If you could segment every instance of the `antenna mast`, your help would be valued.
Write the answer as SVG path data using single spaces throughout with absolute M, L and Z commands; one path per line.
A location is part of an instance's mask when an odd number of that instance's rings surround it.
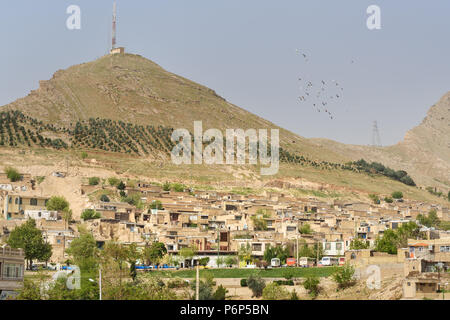
M 115 49 L 116 47 L 116 35 L 117 17 L 117 8 L 116 1 L 114 1 L 113 8 L 113 12 L 112 29 L 112 49 Z

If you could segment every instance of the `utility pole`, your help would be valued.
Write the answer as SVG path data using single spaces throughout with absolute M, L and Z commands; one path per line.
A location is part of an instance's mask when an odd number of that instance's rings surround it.
M 296 242 L 296 266 L 299 267 L 299 255 L 298 240 L 298 235 L 297 233 Z
M 319 260 L 319 241 L 317 241 L 317 246 L 316 261 L 316 265 L 318 268 L 319 264 L 318 266 Z
M 219 260 L 217 260 L 219 263 L 220 253 L 220 228 L 218 224 L 217 228 L 218 232 L 217 245 L 218 248 L 217 251 L 218 249 L 217 256 L 218 254 L 217 259 Z M 217 266 L 218 264 L 218 268 L 220 267 L 218 263 Z
M 99 299 L 101 302 L 102 298 L 102 278 L 101 265 L 99 268 Z
M 197 263 L 196 270 L 196 300 L 199 300 L 199 267 Z

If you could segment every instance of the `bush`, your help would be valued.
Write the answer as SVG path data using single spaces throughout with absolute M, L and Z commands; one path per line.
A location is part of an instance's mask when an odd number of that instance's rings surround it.
M 320 291 L 319 285 L 320 281 L 317 277 L 310 276 L 308 277 L 307 277 L 303 283 L 304 288 L 308 291 L 309 295 L 313 298 L 316 298 L 318 295 Z
M 20 180 L 21 180 L 22 176 L 20 174 L 17 169 L 11 167 L 7 167 L 6 169 L 5 167 L 5 172 L 7 176 L 8 179 L 12 182 L 16 182 Z
M 393 199 L 390 197 L 385 197 L 384 200 L 386 203 L 393 203 Z
M 88 156 L 89 155 L 85 152 L 82 152 L 81 155 L 81 157 L 83 160 L 87 158 Z
M 375 194 L 369 194 L 369 198 L 373 201 L 374 204 L 380 204 L 380 200 L 379 197 Z
M 338 284 L 338 289 L 344 289 L 352 286 L 356 283 L 354 277 L 355 270 L 354 267 L 349 264 L 346 264 L 342 267 L 338 267 L 332 276 L 333 280 Z
M 240 283 L 241 287 L 247 287 L 248 286 L 247 281 L 247 280 L 248 279 L 244 278 L 240 280 Z
M 253 296 L 254 297 L 261 297 L 264 289 L 266 285 L 264 280 L 260 277 L 259 276 L 251 275 L 247 280 L 248 287 L 252 290 Z
M 112 186 L 116 186 L 121 182 L 118 178 L 114 177 L 110 177 L 109 179 L 108 177 L 108 183 Z
M 87 209 L 83 211 L 81 217 L 84 220 L 88 220 L 97 219 L 101 218 L 101 217 L 100 213 L 97 212 L 93 209 Z
M 176 278 L 168 281 L 167 287 L 171 289 L 178 288 L 184 288 L 189 286 L 189 283 L 186 281 L 180 278 Z
M 403 197 L 403 193 L 399 191 L 396 191 L 391 194 L 392 198 L 397 199 L 402 199 Z
M 161 201 L 157 200 L 156 200 L 152 201 L 152 202 L 149 207 L 150 209 L 154 209 L 163 210 L 163 207 Z
M 221 284 L 216 290 L 213 295 L 213 299 L 216 300 L 226 300 L 226 295 L 228 292 L 227 288 L 226 290 Z
M 264 300 L 288 300 L 291 296 L 289 292 L 284 288 L 277 283 L 273 282 L 265 287 L 263 290 L 262 296 Z
M 110 200 L 108 196 L 104 194 L 100 197 L 100 201 L 105 202 L 110 202 Z
M 120 181 L 117 186 L 117 189 L 122 191 L 125 190 L 126 186 L 123 182 L 124 181 Z
M 98 185 L 100 182 L 100 178 L 96 177 L 92 177 L 90 178 L 89 179 L 89 185 L 94 186 L 94 185 Z
M 290 286 L 294 286 L 294 281 L 292 280 L 277 280 L 273 282 L 281 286 L 282 285 Z

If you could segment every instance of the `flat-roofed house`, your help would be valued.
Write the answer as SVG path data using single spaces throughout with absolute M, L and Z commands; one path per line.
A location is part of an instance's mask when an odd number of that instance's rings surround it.
M 0 300 L 5 298 L 16 290 L 21 288 L 23 284 L 24 268 L 24 253 L 22 249 L 13 249 L 5 245 L 5 246 L 0 247 Z

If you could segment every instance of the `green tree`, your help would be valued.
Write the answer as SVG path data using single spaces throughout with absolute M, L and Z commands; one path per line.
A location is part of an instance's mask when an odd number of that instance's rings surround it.
M 261 297 L 264 289 L 266 285 L 265 282 L 260 276 L 256 275 L 250 275 L 247 280 L 247 286 L 252 290 L 253 296 L 254 297 Z
M 344 266 L 340 267 L 336 267 L 334 272 L 332 275 L 333 280 L 337 283 L 338 287 L 338 289 L 344 289 L 353 286 L 356 282 L 354 278 L 355 271 L 354 267 L 347 263 Z
M 351 241 L 350 246 L 350 250 L 355 250 L 368 249 L 370 245 L 369 242 L 361 239 L 355 239 Z
M 163 242 L 154 242 L 150 245 L 145 247 L 143 254 L 143 257 L 146 262 L 147 266 L 148 265 L 152 264 L 157 265 L 167 252 L 167 250 Z
M 35 220 L 30 219 L 20 226 L 16 227 L 10 234 L 8 238 L 7 243 L 10 247 L 15 248 L 20 248 L 24 250 L 25 258 L 27 261 L 27 268 L 30 269 L 32 264 L 32 260 L 36 259 L 40 261 L 47 262 L 52 254 L 52 248 L 50 244 L 44 241 L 42 231 L 37 228 Z
M 428 214 L 427 216 L 420 214 L 416 217 L 420 224 L 421 224 L 428 227 L 435 227 L 435 228 L 439 227 L 439 226 L 441 222 L 437 215 L 437 211 L 435 209 L 431 209 Z
M 210 259 L 209 257 L 206 257 L 199 259 L 198 262 L 199 265 L 204 267 L 209 263 Z
M 316 277 L 312 276 L 308 276 L 304 281 L 303 283 L 303 287 L 307 290 L 309 295 L 314 299 L 317 297 L 320 291 L 320 286 L 319 288 L 320 280 Z
M 247 264 L 251 262 L 252 260 L 252 253 L 251 246 L 249 243 L 245 243 L 247 244 L 243 246 L 240 246 L 238 250 L 238 254 L 239 260 L 244 262 Z
M 71 256 L 75 264 L 80 267 L 81 271 L 88 270 L 95 270 L 97 263 L 98 251 L 96 241 L 92 234 L 85 229 L 81 228 L 79 237 L 74 239 L 70 244 L 69 248 L 66 249 L 66 253 Z
M 54 211 L 63 212 L 63 211 L 68 209 L 69 207 L 69 202 L 62 196 L 53 196 L 47 201 L 46 206 L 47 210 Z
M 226 300 L 226 295 L 228 292 L 227 288 L 226 290 L 222 285 L 219 285 L 213 295 L 213 299 L 216 300 Z
M 88 156 L 89 155 L 85 152 L 82 152 L 81 155 L 81 157 L 83 160 L 87 158 Z
M 304 224 L 299 228 L 299 232 L 302 234 L 311 234 L 313 232 L 310 225 L 306 223 L 307 224 Z
M 65 228 L 68 229 L 68 226 L 71 220 L 72 220 L 73 214 L 72 210 L 70 208 L 66 207 L 62 212 L 62 218 L 65 223 Z
M 152 201 L 152 202 L 149 207 L 150 209 L 154 209 L 163 210 L 163 207 L 161 201 L 157 200 L 156 200 Z
M 237 264 L 238 262 L 238 260 L 236 256 L 227 256 L 225 259 L 224 263 L 228 266 L 230 266 L 230 267 Z
M 16 182 L 20 180 L 21 180 L 22 177 L 18 170 L 12 167 L 7 167 L 5 168 L 5 172 L 6 174 L 8 179 L 12 182 Z
M 81 217 L 82 219 L 86 221 L 89 220 L 97 219 L 101 218 L 101 214 L 95 210 L 93 209 L 86 209 L 82 212 Z
M 123 181 L 120 181 L 117 185 L 117 189 L 122 191 L 125 190 L 126 186 Z
M 263 231 L 267 230 L 267 222 L 264 218 L 258 217 L 255 215 L 251 217 L 251 219 L 253 222 L 254 226 L 254 230 L 257 231 Z
M 100 201 L 103 202 L 110 202 L 110 201 L 109 197 L 105 194 L 103 194 L 102 196 L 101 194 Z

